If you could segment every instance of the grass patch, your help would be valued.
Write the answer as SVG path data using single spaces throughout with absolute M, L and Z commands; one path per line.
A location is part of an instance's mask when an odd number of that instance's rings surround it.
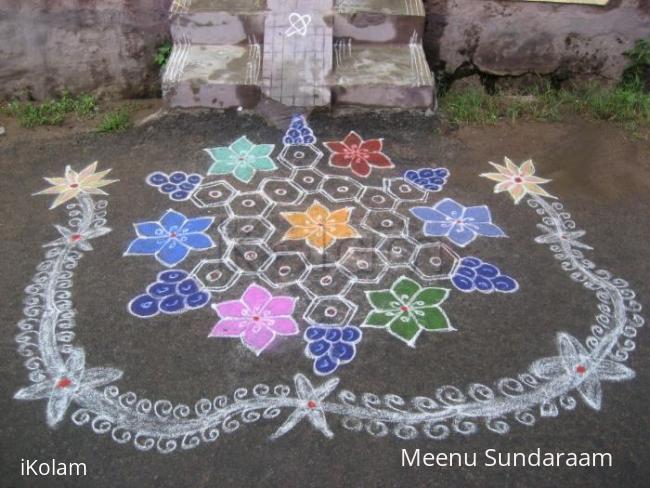
M 51 99 L 41 103 L 13 101 L 5 107 L 5 111 L 10 115 L 16 118 L 21 126 L 28 128 L 39 126 L 48 126 L 59 125 L 63 123 L 67 116 L 74 113 L 79 117 L 86 117 L 92 115 L 97 109 L 97 101 L 95 97 L 91 95 L 82 95 L 78 97 L 73 97 L 65 92 L 62 97 L 58 99 Z
M 643 80 L 650 72 L 650 39 L 643 39 L 636 42 L 634 47 L 624 53 L 630 60 L 629 66 L 623 71 L 622 84 L 629 87 L 642 87 L 644 84 Z
M 132 126 L 131 115 L 129 109 L 125 108 L 120 109 L 106 114 L 101 121 L 97 129 L 98 132 L 107 133 L 120 132 L 128 129 Z
M 497 122 L 501 117 L 497 98 L 488 95 L 482 91 L 477 89 L 470 89 L 462 93 L 452 92 L 447 93 L 441 100 L 441 109 L 443 112 L 452 123 L 460 125 L 469 124 L 487 124 Z
M 578 92 L 565 95 L 568 102 L 572 104 L 576 111 L 587 114 L 596 119 L 620 122 L 634 122 L 640 124 L 650 124 L 650 93 L 646 93 L 632 86 L 621 86 L 611 90 L 607 90 L 596 87 L 591 87 Z
M 502 120 L 510 120 L 514 122 L 520 119 L 549 120 L 559 120 L 562 101 L 550 90 L 536 93 L 516 96 L 506 95 L 490 95 L 481 90 L 473 88 L 463 92 L 450 92 L 441 99 L 441 110 L 450 122 L 457 125 L 477 124 L 479 125 L 492 124 Z
M 483 125 L 505 120 L 513 122 L 520 120 L 557 121 L 570 114 L 578 114 L 599 120 L 606 120 L 620 123 L 628 127 L 637 128 L 650 125 L 650 94 L 643 91 L 640 86 L 622 84 L 618 87 L 609 89 L 593 85 L 574 90 L 556 90 L 549 88 L 538 89 L 531 93 L 519 96 L 512 96 L 499 94 L 489 95 L 482 90 L 474 89 L 459 93 L 451 91 L 440 100 L 441 111 L 453 125 Z

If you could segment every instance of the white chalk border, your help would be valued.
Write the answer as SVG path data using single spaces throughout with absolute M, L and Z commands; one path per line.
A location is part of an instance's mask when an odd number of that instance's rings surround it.
M 403 440 L 422 436 L 432 439 L 445 439 L 451 434 L 469 435 L 478 432 L 480 423 L 493 432 L 507 434 L 512 423 L 532 426 L 539 417 L 556 417 L 561 409 L 573 410 L 578 395 L 593 409 L 599 410 L 602 396 L 600 381 L 619 381 L 632 378 L 635 374 L 623 364 L 634 349 L 637 329 L 645 323 L 640 314 L 642 308 L 627 283 L 596 267 L 571 241 L 560 236 L 576 231 L 576 225 L 560 202 L 551 202 L 532 194 L 526 202 L 559 238 L 548 247 L 571 280 L 594 292 L 598 303 L 594 322 L 584 345 L 565 333 L 558 333 L 558 356 L 534 361 L 527 371 L 515 377 L 498 379 L 492 386 L 473 383 L 462 389 L 452 386 L 438 386 L 430 397 L 422 396 L 406 399 L 394 394 L 355 393 L 341 389 L 330 401 L 326 398 L 338 387 L 338 378 L 333 378 L 316 387 L 301 373 L 294 375 L 294 386 L 257 384 L 252 389 L 238 388 L 230 395 L 198 400 L 193 406 L 143 398 L 130 391 L 122 392 L 115 384 L 122 372 L 109 368 L 86 368 L 83 349 L 74 345 L 75 313 L 72 302 L 72 278 L 83 252 L 72 241 L 49 247 L 26 291 L 24 318 L 19 322 L 18 353 L 26 358 L 25 364 L 32 384 L 16 393 L 15 398 L 26 400 L 47 399 L 47 422 L 54 427 L 62 418 L 71 403 L 77 406 L 70 419 L 77 425 L 88 425 L 95 433 L 108 435 L 118 443 L 132 443 L 138 449 L 167 453 L 215 441 L 224 433 L 232 433 L 244 424 L 273 419 L 289 409 L 290 415 L 271 437 L 276 438 L 285 434 L 303 419 L 328 437 L 333 436 L 325 417 L 340 417 L 343 428 L 376 436 L 394 435 Z M 75 203 L 68 203 L 69 227 L 82 234 L 106 224 L 106 200 L 94 201 L 91 195 L 81 193 Z M 62 377 L 74 380 L 63 395 L 57 383 Z

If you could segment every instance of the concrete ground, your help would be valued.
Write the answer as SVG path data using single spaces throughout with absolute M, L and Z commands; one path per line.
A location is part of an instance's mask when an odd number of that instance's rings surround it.
M 72 422 L 73 404 L 55 430 L 46 426 L 46 400 L 20 401 L 11 397 L 29 383 L 23 357 L 16 354 L 16 324 L 23 316 L 24 290 L 44 256 L 42 245 L 58 237 L 53 224 L 64 222 L 63 208 L 47 211 L 52 197 L 31 195 L 47 186 L 42 177 L 60 176 L 68 163 L 77 170 L 96 160 L 121 182 L 108 186 L 108 225 L 114 231 L 96 240 L 76 271 L 71 292 L 77 317 L 74 342 L 85 349 L 87 367 L 110 366 L 125 372 L 118 384 L 121 391 L 134 391 L 139 397 L 191 404 L 200 398 L 232 394 L 237 387 L 283 383 L 292 386 L 295 373 L 303 373 L 317 386 L 327 381 L 314 375 L 300 335 L 286 340 L 276 349 L 257 358 L 234 340 L 206 339 L 217 315 L 208 308 L 178 316 L 163 316 L 147 321 L 128 315 L 126 305 L 163 268 L 150 257 L 122 257 L 133 236 L 132 222 L 156 218 L 170 206 L 195 217 L 202 212 L 189 203 L 174 204 L 143 182 L 146 175 L 156 170 L 206 171 L 210 162 L 202 148 L 227 145 L 242 134 L 257 143 L 281 143 L 282 132 L 265 126 L 259 119 L 236 114 L 180 114 L 117 135 L 73 134 L 49 138 L 0 138 L 1 277 L 0 294 L 2 298 L 0 428 L 0 487 L 43 486 L 92 487 L 355 486 L 646 486 L 650 473 L 648 396 L 650 392 L 650 337 L 642 327 L 626 365 L 636 372 L 636 378 L 618 383 L 603 381 L 602 408 L 596 412 L 574 391 L 577 407 L 554 418 L 539 417 L 539 406 L 532 410 L 538 422 L 528 428 L 507 415 L 510 431 L 500 436 L 478 422 L 479 432 L 468 436 L 452 433 L 446 440 L 402 440 L 391 434 L 381 438 L 344 429 L 337 414 L 325 414 L 334 437 L 329 440 L 304 419 L 277 441 L 268 438 L 294 409 L 285 407 L 277 418 L 244 425 L 231 434 L 222 433 L 216 442 L 167 454 L 135 450 L 132 442 L 123 445 Z M 558 124 L 526 123 L 451 131 L 423 115 L 369 115 L 334 118 L 315 116 L 312 126 L 320 141 L 340 140 L 352 129 L 367 138 L 385 137 L 385 151 L 398 166 L 381 174 L 396 178 L 408 168 L 446 166 L 452 175 L 437 198 L 450 197 L 468 205 L 489 204 L 495 222 L 508 234 L 509 239 L 479 239 L 458 253 L 477 255 L 497 265 L 520 283 L 516 294 L 462 294 L 455 289 L 444 307 L 458 331 L 446 334 L 422 333 L 414 350 L 380 330 L 366 329 L 355 360 L 334 373 L 342 382 L 327 401 L 335 401 L 340 390 L 398 394 L 406 398 L 431 395 L 442 385 L 494 384 L 498 379 L 523 373 L 537 359 L 556 355 L 555 334 L 566 331 L 584 342 L 597 312 L 595 294 L 572 281 L 546 246 L 536 244 L 538 216 L 525 202 L 515 207 L 507 194 L 493 194 L 492 182 L 477 176 L 507 156 L 519 163 L 533 157 L 539 175 L 554 180 L 544 187 L 564 204 L 594 250 L 584 252 L 599 266 L 628 281 L 643 306 L 650 292 L 647 279 L 650 256 L 650 147 L 646 141 L 633 140 L 612 124 L 575 121 Z M 614 463 L 608 468 L 526 467 L 401 467 L 402 449 L 479 454 L 490 448 L 503 452 L 610 452 Z M 85 478 L 21 477 L 21 459 L 52 460 L 87 463 Z M 323 160 L 318 167 L 331 174 L 349 174 L 344 170 L 328 168 Z M 379 184 L 378 170 L 367 183 Z M 270 218 L 279 227 L 280 217 Z

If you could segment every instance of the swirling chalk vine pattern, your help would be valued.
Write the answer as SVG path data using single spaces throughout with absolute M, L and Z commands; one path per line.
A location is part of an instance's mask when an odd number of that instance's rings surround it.
M 294 384 L 256 385 L 250 389 L 238 388 L 231 394 L 198 400 L 193 406 L 143 398 L 130 391 L 122 391 L 116 384 L 123 372 L 110 368 L 87 368 L 83 348 L 74 345 L 76 319 L 72 300 L 72 276 L 87 246 L 83 245 L 89 239 L 106 233 L 106 200 L 95 201 L 90 192 L 80 191 L 66 207 L 70 219 L 63 237 L 51 243 L 26 292 L 24 318 L 19 322 L 18 351 L 24 358 L 32 385 L 17 391 L 14 398 L 25 400 L 47 399 L 46 416 L 49 426 L 55 426 L 63 420 L 71 405 L 76 407 L 70 418 L 77 425 L 89 425 L 96 434 L 108 434 L 118 443 L 133 443 L 136 448 L 164 453 L 197 447 L 259 420 L 271 420 L 291 411 L 271 437 L 283 436 L 304 419 L 328 438 L 334 435 L 328 424 L 328 418 L 339 417 L 344 428 L 377 436 L 393 435 L 401 439 L 413 439 L 420 436 L 432 439 L 443 439 L 454 433 L 464 435 L 476 433 L 482 423 L 490 431 L 502 434 L 508 432 L 512 423 L 532 426 L 539 417 L 556 417 L 561 409 L 573 410 L 578 396 L 592 409 L 600 409 L 602 398 L 601 381 L 620 381 L 634 378 L 634 372 L 623 364 L 634 349 L 637 329 L 642 326 L 641 307 L 628 283 L 597 267 L 579 250 L 586 247 L 576 239 L 583 235 L 560 202 L 549 203 L 545 197 L 524 187 L 528 204 L 541 219 L 540 227 L 545 233 L 536 242 L 548 244 L 551 251 L 571 280 L 594 292 L 598 303 L 594 323 L 584 343 L 566 333 L 557 334 L 558 356 L 536 360 L 517 377 L 499 379 L 493 386 L 473 383 L 463 389 L 453 386 L 440 386 L 430 395 L 407 399 L 394 394 L 355 393 L 348 390 L 335 391 L 339 385 L 339 378 L 330 378 L 316 385 L 300 372 L 294 376 Z M 519 191 L 512 197 L 520 201 Z

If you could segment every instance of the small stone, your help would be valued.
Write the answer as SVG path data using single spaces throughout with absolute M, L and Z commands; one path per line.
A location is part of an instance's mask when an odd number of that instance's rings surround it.
M 0 126 L 0 136 L 5 135 L 6 131 L 6 129 L 2 126 Z

